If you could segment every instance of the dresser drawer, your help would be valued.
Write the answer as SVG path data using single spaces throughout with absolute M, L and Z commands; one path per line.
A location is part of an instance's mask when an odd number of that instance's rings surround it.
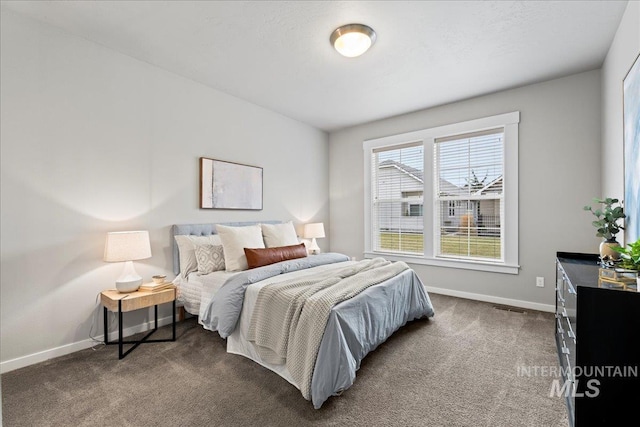
M 572 338 L 576 339 L 575 333 L 576 331 L 577 298 L 577 294 L 575 288 L 563 271 L 562 281 L 563 289 L 563 295 L 562 314 L 568 324 L 566 328 L 572 332 Z
M 565 329 L 563 319 L 561 315 L 557 313 L 555 317 L 556 317 L 556 334 L 560 335 L 564 340 L 565 333 Z

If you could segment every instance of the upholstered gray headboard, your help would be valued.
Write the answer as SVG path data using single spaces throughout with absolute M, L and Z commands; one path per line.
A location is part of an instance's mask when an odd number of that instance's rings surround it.
M 173 256 L 173 271 L 177 276 L 180 272 L 178 245 L 177 245 L 174 236 L 179 235 L 185 235 L 206 236 L 214 234 L 217 234 L 216 224 L 174 224 L 171 228 L 171 244 Z M 245 226 L 263 223 L 268 224 L 278 224 L 283 222 L 271 220 L 270 221 L 236 222 L 219 223 L 219 224 L 229 226 Z

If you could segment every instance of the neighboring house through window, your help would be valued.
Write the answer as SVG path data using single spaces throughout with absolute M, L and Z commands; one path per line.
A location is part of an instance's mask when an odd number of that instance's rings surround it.
M 518 133 L 519 113 L 515 112 L 466 122 L 365 141 L 365 194 L 365 256 L 373 257 L 383 253 L 389 258 L 425 264 L 518 274 Z
M 423 216 L 423 204 L 422 200 L 423 196 L 423 191 L 403 191 L 402 196 L 403 200 L 409 200 L 402 203 L 404 204 L 402 206 L 404 216 Z

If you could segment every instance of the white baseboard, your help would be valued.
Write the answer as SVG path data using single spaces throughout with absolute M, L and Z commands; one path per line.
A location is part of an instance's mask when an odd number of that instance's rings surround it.
M 62 356 L 82 350 L 86 349 L 104 342 L 104 335 L 94 336 L 95 340 L 91 338 L 50 349 L 2 362 L 0 362 L 0 373 L 4 373 L 45 361 L 53 358 Z M 131 335 L 149 330 L 153 328 L 153 321 L 149 321 L 144 323 L 123 329 L 123 335 L 126 337 Z M 158 327 L 170 325 L 172 321 L 172 316 L 161 318 L 158 319 Z M 109 340 L 117 342 L 118 334 L 116 330 L 109 332 Z
M 453 290 L 429 286 L 425 286 L 425 288 L 429 293 L 439 294 L 463 298 L 504 305 L 546 312 L 555 312 L 555 305 L 535 303 L 526 301 L 505 298 Z

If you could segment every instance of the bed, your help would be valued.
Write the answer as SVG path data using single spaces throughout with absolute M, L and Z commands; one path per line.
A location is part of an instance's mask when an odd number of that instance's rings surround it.
M 311 401 L 318 410 L 329 397 L 339 395 L 353 384 L 362 359 L 406 323 L 416 319 L 433 317 L 434 313 L 429 297 L 416 273 L 404 263 L 390 262 L 381 258 L 355 261 L 341 253 L 300 254 L 298 237 L 291 234 L 292 225 L 278 221 L 207 224 L 177 224 L 171 227 L 175 280 L 179 290 L 178 302 L 190 313 L 197 316 L 199 324 L 226 339 L 228 352 L 246 357 L 276 373 L 300 390 L 304 398 Z M 202 263 L 202 272 L 193 266 L 193 260 L 186 257 L 190 247 L 185 250 L 185 240 L 200 242 L 192 244 L 201 256 L 204 247 L 225 257 L 226 269 Z M 238 245 L 253 249 L 244 251 L 249 264 L 238 267 L 231 254 L 240 254 Z M 228 233 L 240 234 L 250 230 L 253 237 L 239 243 L 228 239 Z M 263 230 L 262 241 L 257 241 L 257 229 Z M 254 252 L 268 257 L 254 259 Z M 290 251 L 297 251 L 293 258 Z M 190 270 L 184 270 L 190 262 Z

